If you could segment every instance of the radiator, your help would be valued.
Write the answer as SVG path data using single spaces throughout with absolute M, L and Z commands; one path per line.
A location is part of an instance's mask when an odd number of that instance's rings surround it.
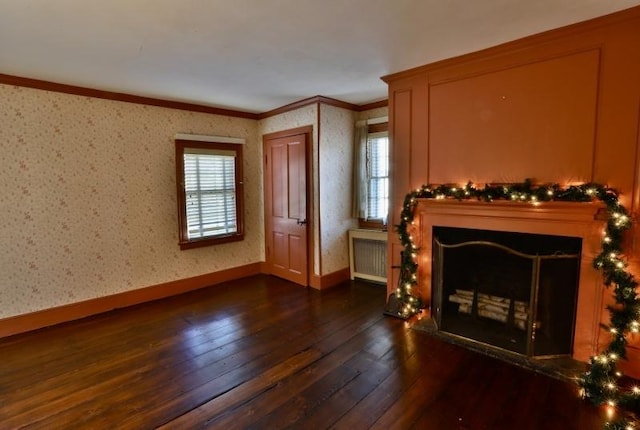
M 386 275 L 387 263 L 387 232 L 372 230 L 354 229 L 356 230 L 349 230 L 350 279 L 358 278 L 383 283 L 387 281 Z

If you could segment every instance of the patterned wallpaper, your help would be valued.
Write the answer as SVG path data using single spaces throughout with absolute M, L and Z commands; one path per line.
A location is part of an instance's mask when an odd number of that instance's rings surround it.
M 384 117 L 388 116 L 388 107 L 380 107 L 382 108 L 377 108 L 365 111 L 359 112 L 357 114 L 357 120 L 361 120 L 377 118 Z
M 319 163 L 320 169 L 320 204 L 322 260 L 322 274 L 326 275 L 348 267 L 349 263 L 347 232 L 350 228 L 357 228 L 357 219 L 351 218 L 351 202 L 354 128 L 356 113 L 346 109 L 322 104 L 320 114 L 320 147 Z
M 3 221 L 0 225 L 2 241 L 0 252 L 0 318 L 21 314 L 216 271 L 264 260 L 261 144 L 256 121 L 56 93 L 26 88 L 0 85 L 0 158 L 1 208 Z M 240 137 L 247 139 L 244 155 L 246 237 L 244 241 L 216 246 L 180 251 L 178 246 L 173 136 L 178 132 Z

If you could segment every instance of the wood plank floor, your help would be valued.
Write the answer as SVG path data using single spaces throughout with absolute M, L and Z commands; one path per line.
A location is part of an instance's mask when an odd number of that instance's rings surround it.
M 0 428 L 84 429 L 209 428 L 238 429 L 496 429 L 601 429 L 605 421 L 604 411 L 578 399 L 575 385 L 517 367 L 445 342 L 420 331 L 407 329 L 405 321 L 382 315 L 386 294 L 383 286 L 354 281 L 321 293 L 268 276 L 256 276 L 171 298 L 0 340 Z

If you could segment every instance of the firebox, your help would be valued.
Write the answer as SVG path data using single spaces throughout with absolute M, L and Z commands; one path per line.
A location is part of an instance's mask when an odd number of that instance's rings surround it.
M 574 338 L 582 243 L 582 238 L 548 235 L 434 226 L 432 234 L 432 258 L 433 317 L 439 331 L 459 338 L 531 357 L 571 356 Z

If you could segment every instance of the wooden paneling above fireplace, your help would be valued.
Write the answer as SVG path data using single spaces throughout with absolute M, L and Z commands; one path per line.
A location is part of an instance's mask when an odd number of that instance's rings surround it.
M 521 182 L 527 177 L 538 183 L 555 182 L 563 185 L 592 181 L 616 188 L 621 194 L 620 201 L 636 215 L 640 208 L 639 142 L 640 128 L 640 22 L 640 6 L 615 14 L 540 34 L 474 53 L 390 75 L 383 78 L 389 85 L 389 131 L 392 142 L 392 179 L 390 223 L 397 226 L 405 194 L 425 184 L 497 183 Z M 601 307 L 594 311 L 599 317 L 578 325 L 577 331 L 589 331 L 589 346 L 576 339 L 575 356 L 585 360 L 598 336 L 598 324 L 607 320 L 603 299 L 599 296 Z M 395 232 L 390 230 L 388 245 L 388 289 L 391 293 L 396 287 L 401 247 Z M 632 266 L 639 266 L 639 228 L 630 231 L 626 253 Z M 503 224 L 488 214 L 503 207 L 495 202 L 483 206 L 483 223 Z M 640 348 L 637 341 L 629 349 L 630 358 L 640 363 Z M 588 277 L 599 284 L 590 289 L 598 296 L 603 286 L 594 270 Z M 475 226 L 474 214 L 459 218 Z M 585 259 L 584 270 L 593 270 Z M 519 227 L 513 218 L 511 228 Z M 462 207 L 467 203 L 451 202 Z

